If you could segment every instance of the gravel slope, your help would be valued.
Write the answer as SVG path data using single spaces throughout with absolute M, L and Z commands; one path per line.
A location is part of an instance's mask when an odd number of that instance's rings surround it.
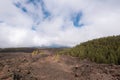
M 120 67 L 119 65 L 115 65 L 99 64 L 93 63 L 87 60 L 83 60 L 81 61 L 78 59 L 73 57 L 67 56 L 57 56 L 53 54 L 54 55 L 49 54 L 49 52 L 47 52 L 44 54 L 40 54 L 32 56 L 30 53 L 22 53 L 16 52 L 18 53 L 0 53 L 0 80 L 120 80 Z

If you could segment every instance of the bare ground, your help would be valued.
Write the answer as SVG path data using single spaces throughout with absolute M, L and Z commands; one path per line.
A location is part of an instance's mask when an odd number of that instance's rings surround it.
M 79 59 L 74 57 L 66 56 L 52 55 L 48 53 L 50 52 L 45 51 L 45 54 L 41 54 L 32 56 L 30 53 L 22 53 L 18 52 L 14 53 L 0 53 L 0 80 L 120 80 L 120 65 L 114 65 L 102 64 L 98 64 L 91 62 L 87 60 L 79 60 Z

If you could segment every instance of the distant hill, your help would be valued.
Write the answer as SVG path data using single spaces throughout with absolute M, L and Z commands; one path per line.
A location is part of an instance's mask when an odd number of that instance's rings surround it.
M 75 47 L 70 49 L 66 49 L 66 50 L 60 52 L 61 54 L 65 54 L 73 56 L 78 57 L 81 59 L 85 59 L 86 58 L 92 61 L 99 63 L 105 63 L 112 64 L 112 63 L 116 64 L 120 64 L 120 35 L 118 36 L 113 36 L 101 38 L 88 41 L 80 44 Z
M 55 53 L 64 49 L 66 48 L 62 47 L 58 48 L 54 47 L 56 48 L 53 48 L 49 47 L 51 48 L 47 47 L 18 47 L 14 48 L 0 48 L 0 53 L 12 53 L 16 52 L 14 53 L 19 52 L 31 53 L 35 50 L 46 50 L 50 52 Z
M 27 52 L 28 53 L 33 51 L 37 48 L 31 48 L 23 47 L 20 47 L 16 48 L 2 48 L 0 49 L 0 53 L 4 53 L 9 52 L 7 53 L 12 52 Z

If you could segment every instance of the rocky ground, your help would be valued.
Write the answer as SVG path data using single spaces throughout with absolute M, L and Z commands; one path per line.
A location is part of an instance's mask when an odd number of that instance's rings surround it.
M 120 66 L 118 65 L 97 64 L 89 61 L 87 60 L 79 60 L 78 58 L 67 56 L 61 56 L 52 54 L 46 51 L 45 50 L 45 54 L 30 55 L 32 54 L 30 53 L 15 52 L 13 53 L 0 53 L 0 80 L 120 80 Z

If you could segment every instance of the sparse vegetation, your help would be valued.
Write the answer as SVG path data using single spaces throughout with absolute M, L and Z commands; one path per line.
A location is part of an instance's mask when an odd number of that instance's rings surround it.
M 53 60 L 57 62 L 58 61 L 60 60 L 60 55 L 56 54 L 55 56 L 54 54 Z
M 92 61 L 99 63 L 105 63 L 112 64 L 112 63 L 116 64 L 120 64 L 120 36 L 110 36 L 112 37 L 108 37 L 97 39 L 92 40 L 87 42 L 81 43 L 81 44 L 76 46 L 76 47 L 69 49 L 61 51 L 60 54 L 65 54 L 73 56 L 78 57 L 81 59 L 85 59 L 86 58 Z
M 45 53 L 41 50 L 37 49 L 32 52 L 32 56 L 40 54 L 43 55 Z

